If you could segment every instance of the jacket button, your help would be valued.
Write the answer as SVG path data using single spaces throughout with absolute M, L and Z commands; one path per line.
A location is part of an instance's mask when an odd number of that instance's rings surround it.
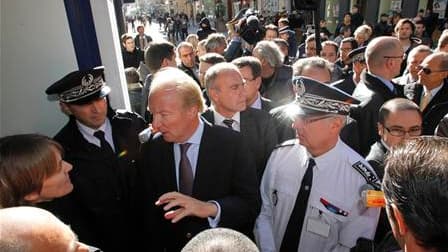
M 187 239 L 191 239 L 192 235 L 191 233 L 186 233 L 186 237 Z

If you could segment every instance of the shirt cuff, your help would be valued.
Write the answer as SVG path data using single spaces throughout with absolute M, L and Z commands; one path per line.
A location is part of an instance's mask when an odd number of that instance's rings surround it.
M 217 207 L 217 213 L 215 217 L 214 218 L 210 217 L 207 218 L 210 226 L 212 228 L 216 228 L 218 226 L 220 219 L 221 212 L 221 208 L 218 202 L 214 201 L 209 201 L 207 202 L 214 203 Z

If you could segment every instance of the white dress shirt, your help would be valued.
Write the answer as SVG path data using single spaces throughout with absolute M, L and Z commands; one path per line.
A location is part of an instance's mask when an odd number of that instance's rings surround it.
M 262 109 L 262 105 L 260 92 L 259 94 L 258 92 L 256 100 L 249 106 L 256 109 Z
M 101 145 L 100 140 L 96 137 L 94 135 L 95 132 L 99 130 L 103 131 L 105 134 L 105 138 L 106 140 L 112 148 L 115 153 L 115 149 L 112 134 L 112 127 L 110 122 L 108 118 L 106 118 L 105 122 L 97 129 L 93 129 L 83 124 L 77 120 L 76 121 L 78 128 L 82 135 L 88 142 L 93 144 L 99 147 L 101 147 Z
M 215 109 L 212 108 L 214 117 L 214 124 L 217 125 L 225 127 L 229 127 L 223 122 L 225 119 L 233 119 L 234 121 L 232 125 L 232 129 L 236 131 L 240 132 L 240 112 L 235 113 L 232 118 L 227 118 L 218 113 Z

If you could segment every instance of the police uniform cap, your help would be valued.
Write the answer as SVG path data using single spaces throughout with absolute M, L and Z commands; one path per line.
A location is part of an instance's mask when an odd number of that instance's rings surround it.
M 349 52 L 348 56 L 350 60 L 351 64 L 352 63 L 356 61 L 365 61 L 365 51 L 367 47 L 366 46 L 362 46 L 352 50 L 352 51 Z
M 313 79 L 300 76 L 293 78 L 293 83 L 296 93 L 296 100 L 294 101 L 295 107 L 294 115 L 308 115 L 331 114 L 348 115 L 350 111 L 350 106 L 361 103 L 358 100 L 346 93 L 336 88 Z
M 84 104 L 96 99 L 103 97 L 109 94 L 110 88 L 106 86 L 103 78 L 104 68 L 105 67 L 102 66 L 91 69 L 73 71 L 54 83 L 49 87 L 45 91 L 47 95 L 57 95 L 59 100 L 60 101 L 65 103 L 80 104 Z

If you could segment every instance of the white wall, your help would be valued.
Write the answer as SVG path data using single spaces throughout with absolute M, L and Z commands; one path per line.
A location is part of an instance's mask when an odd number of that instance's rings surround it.
M 59 0 L 41 0 L 37 1 L 21 0 L 0 0 L 0 46 L 1 50 L 0 73 L 0 136 L 21 133 L 27 133 L 36 132 L 52 136 L 64 125 L 67 119 L 59 110 L 57 102 L 48 102 L 44 92 L 47 87 L 67 73 L 78 68 L 63 1 Z
M 22 133 L 39 133 L 53 136 L 67 122 L 67 117 L 59 111 L 58 103 L 54 101 L 48 101 L 44 92 L 46 88 L 69 72 L 78 69 L 76 58 L 63 0 L 0 0 L 0 121 L 0 136 Z M 113 108 L 130 108 L 121 55 L 118 32 L 116 26 L 113 4 L 112 0 L 91 1 L 92 8 L 102 62 L 106 69 L 105 72 L 107 84 L 113 88 L 110 96 Z

